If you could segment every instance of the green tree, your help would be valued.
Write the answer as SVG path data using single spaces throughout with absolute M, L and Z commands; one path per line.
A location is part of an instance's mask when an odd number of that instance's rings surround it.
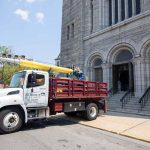
M 12 77 L 14 73 L 19 72 L 17 71 L 21 71 L 27 69 L 27 68 L 19 66 L 19 65 L 5 64 L 4 67 L 0 68 L 1 75 L 1 79 L 3 82 L 3 84 L 8 85 L 9 85 Z
M 7 54 L 12 54 L 12 52 L 11 48 L 10 48 L 6 46 L 0 46 L 0 54 L 4 54 L 9 55 Z

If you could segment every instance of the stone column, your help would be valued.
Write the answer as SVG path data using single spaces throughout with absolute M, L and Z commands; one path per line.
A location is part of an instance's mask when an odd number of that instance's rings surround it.
M 145 72 L 146 76 L 145 81 L 146 79 L 145 83 L 146 81 L 146 87 L 147 89 L 150 85 L 150 59 L 148 58 L 146 59 L 145 60 L 146 64 L 145 65 L 146 71 Z
M 103 28 L 107 27 L 109 23 L 109 9 L 108 0 L 102 0 L 103 12 Z
M 150 59 L 149 57 L 148 62 L 147 68 L 148 72 L 148 86 L 150 86 Z
M 91 32 L 91 34 L 94 30 L 94 2 L 92 1 L 90 1 L 90 5 L 91 13 L 90 11 L 91 15 L 90 13 L 91 18 L 90 23 L 91 21 L 91 30 L 90 28 Z
M 112 25 L 115 24 L 115 0 L 112 0 Z
M 121 0 L 118 0 L 118 22 L 122 21 L 121 20 Z
M 142 93 L 144 93 L 146 89 L 145 76 L 145 65 L 146 67 L 145 59 L 141 58 L 140 61 L 141 59 L 141 89 Z
M 109 86 L 111 86 L 111 82 L 110 84 L 111 81 L 110 80 L 111 76 L 110 78 L 110 73 L 111 71 L 110 70 L 111 68 L 109 63 L 104 63 L 100 66 L 102 66 L 103 72 L 103 82 L 107 83 L 108 85 L 108 89 L 112 88 Z
M 145 90 L 144 83 L 144 64 L 141 58 L 142 57 L 137 57 L 136 59 L 135 57 L 133 61 L 134 65 L 134 74 L 135 88 L 135 96 L 137 97 L 141 97 Z
M 99 0 L 99 17 L 100 15 L 99 19 L 100 25 L 100 29 L 103 29 L 103 1 L 101 0 Z
M 110 26 L 109 25 L 109 1 L 108 0 L 104 1 L 107 3 L 105 3 L 106 7 L 106 27 Z
M 132 15 L 133 17 L 136 13 L 136 1 L 134 0 L 132 0 Z
M 128 0 L 125 0 L 125 18 L 126 20 L 129 16 L 128 5 Z
M 88 67 L 88 71 L 87 72 L 88 76 L 88 80 L 91 80 L 91 82 L 93 78 L 92 75 L 92 67 Z

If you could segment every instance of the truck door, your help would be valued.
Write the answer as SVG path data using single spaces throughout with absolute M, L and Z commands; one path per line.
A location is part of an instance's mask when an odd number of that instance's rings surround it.
M 25 101 L 26 107 L 38 107 L 47 106 L 48 104 L 48 95 L 47 76 L 45 74 L 35 73 L 33 77 L 33 73 L 31 74 L 29 74 L 27 78 L 27 83 L 25 91 L 24 90 L 25 96 Z

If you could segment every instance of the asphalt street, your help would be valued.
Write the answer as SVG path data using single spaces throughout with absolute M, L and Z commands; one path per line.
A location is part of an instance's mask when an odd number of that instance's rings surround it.
M 82 125 L 66 120 L 60 118 L 52 117 L 53 118 L 43 121 L 38 121 L 29 123 L 25 128 L 18 132 L 10 134 L 4 135 L 0 135 L 0 150 L 149 150 L 150 148 L 150 143 L 147 143 L 129 138 L 118 135 L 111 133 L 88 127 Z

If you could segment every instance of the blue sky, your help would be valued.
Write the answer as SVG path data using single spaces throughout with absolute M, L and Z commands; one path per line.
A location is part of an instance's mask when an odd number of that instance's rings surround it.
M 3 46 L 7 46 L 12 48 L 13 52 L 14 53 L 20 55 L 26 55 L 26 57 L 35 59 L 36 60 L 47 63 L 54 64 L 54 60 L 58 55 L 60 51 L 61 33 L 62 6 L 62 0 L 0 0 L 0 45 Z

